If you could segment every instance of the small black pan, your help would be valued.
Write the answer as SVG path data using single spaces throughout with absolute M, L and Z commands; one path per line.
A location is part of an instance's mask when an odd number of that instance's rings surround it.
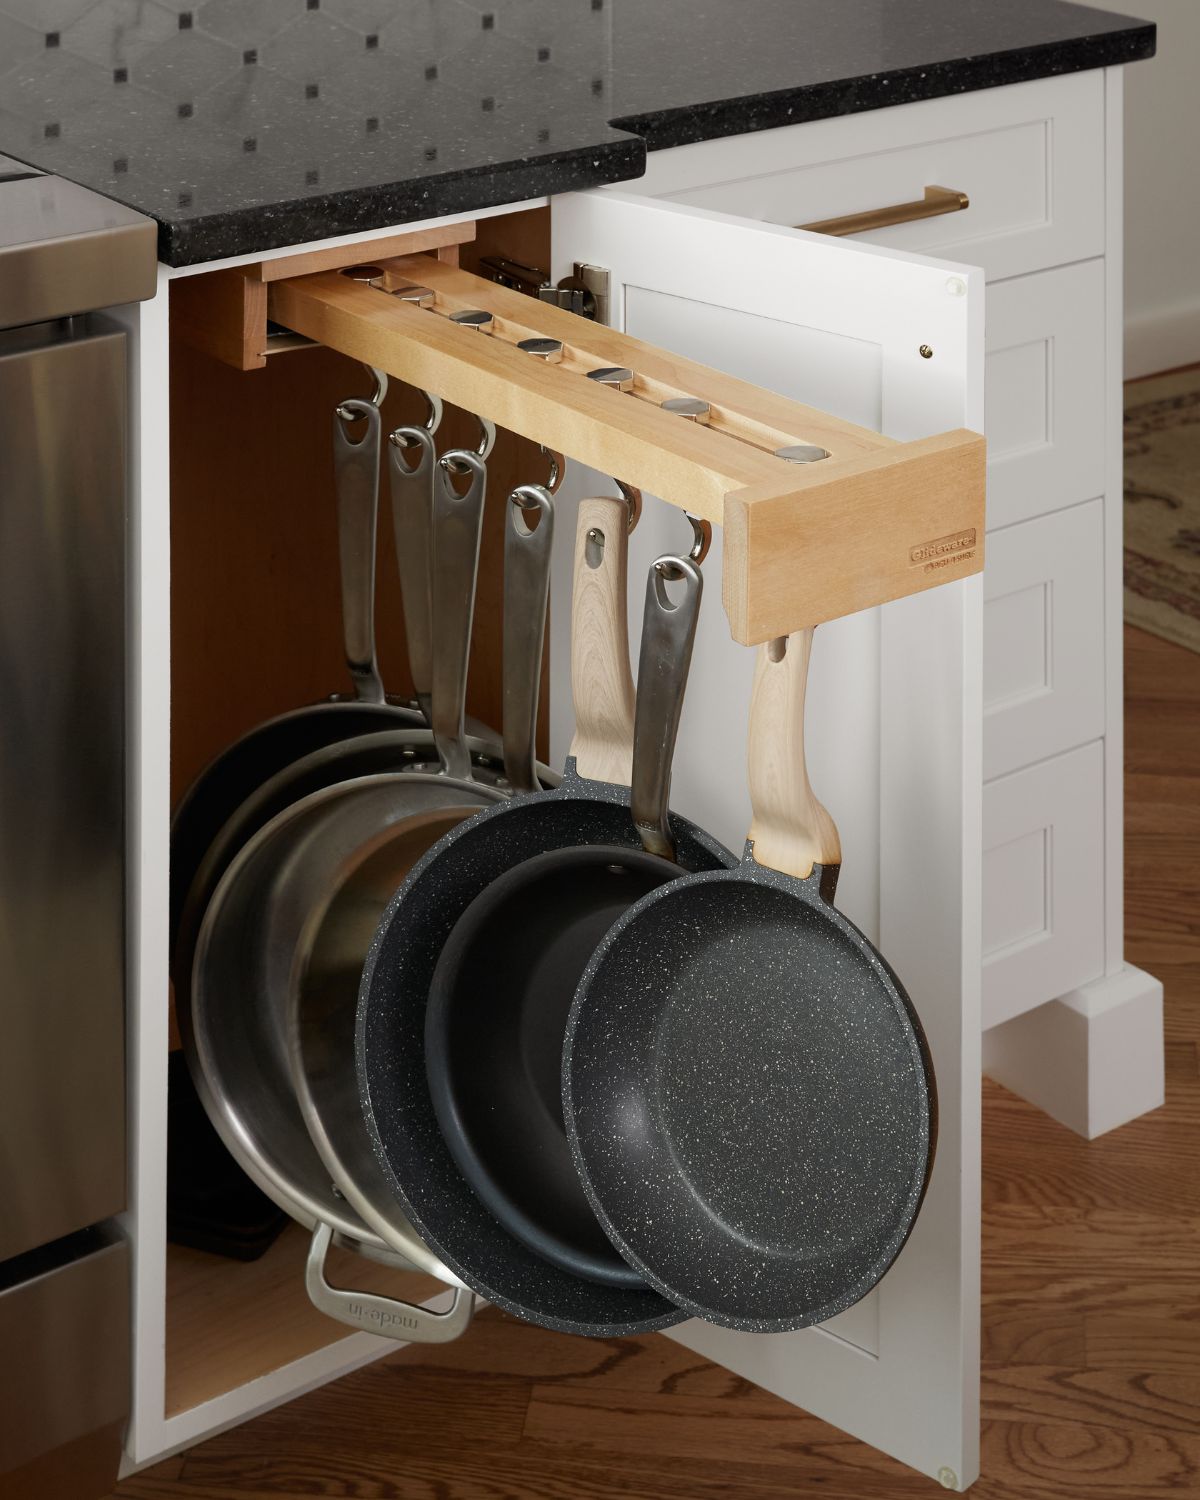
M 574 1159 L 589 1200 L 613 1245 L 667 1298 L 712 1323 L 749 1331 L 780 1332 L 822 1322 L 865 1296 L 893 1263 L 915 1222 L 931 1167 L 936 1133 L 936 1100 L 931 1061 L 917 1016 L 897 977 L 863 934 L 831 905 L 841 856 L 836 826 L 809 788 L 803 749 L 804 696 L 812 631 L 760 647 L 750 721 L 749 774 L 753 819 L 745 854 L 738 868 L 692 874 L 649 893 L 613 925 L 589 962 L 570 1012 L 562 1064 L 563 1106 Z
M 461 1172 L 502 1225 L 537 1253 L 572 1273 L 604 1284 L 638 1287 L 644 1279 L 618 1255 L 596 1221 L 572 1163 L 561 1112 L 562 1040 L 573 996 L 593 950 L 615 920 L 641 896 L 679 876 L 667 816 L 670 767 L 702 595 L 702 576 L 693 562 L 680 558 L 659 558 L 649 572 L 638 679 L 630 814 L 647 851 L 641 854 L 604 842 L 565 847 L 524 861 L 490 884 L 462 914 L 440 955 L 430 987 L 425 1033 L 426 1077 L 442 1134 Z M 677 603 L 665 591 L 668 576 L 682 587 Z
M 364 1112 L 381 1165 L 409 1220 L 440 1260 L 468 1285 L 506 1310 L 543 1326 L 600 1337 L 664 1328 L 682 1320 L 676 1307 L 644 1287 L 602 1285 L 552 1264 L 504 1228 L 462 1176 L 442 1137 L 427 1084 L 424 1051 L 425 1015 L 433 973 L 441 950 L 466 908 L 493 881 L 521 862 L 557 849 L 593 844 L 616 845 L 630 861 L 646 858 L 629 813 L 634 697 L 628 655 L 625 590 L 627 506 L 618 499 L 581 501 L 575 551 L 572 647 L 572 678 L 577 724 L 561 787 L 500 803 L 445 836 L 406 878 L 384 916 L 364 967 L 358 1010 L 357 1057 Z M 722 867 L 731 856 L 704 832 L 676 818 L 672 824 L 683 869 Z M 513 722 L 532 724 L 531 713 L 512 713 Z M 499 1119 L 497 1131 L 515 1128 Z

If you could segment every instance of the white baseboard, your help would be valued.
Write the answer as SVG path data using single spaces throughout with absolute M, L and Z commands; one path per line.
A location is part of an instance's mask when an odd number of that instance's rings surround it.
M 1144 971 L 1128 965 L 1118 972 L 985 1031 L 983 1038 L 983 1069 L 985 1074 L 1090 1140 L 1163 1104 L 1164 1100 L 1162 984 Z
M 1153 316 L 1139 319 L 1127 319 L 1124 331 L 1124 378 L 1132 379 L 1200 362 L 1200 300 Z

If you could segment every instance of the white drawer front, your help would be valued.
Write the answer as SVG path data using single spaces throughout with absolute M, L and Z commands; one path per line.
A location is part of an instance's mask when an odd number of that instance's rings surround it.
M 1095 260 L 988 287 L 986 314 L 986 433 L 988 440 L 988 488 L 987 513 L 989 530 L 1095 497 L 1104 491 L 1105 372 L 1104 263 Z
M 798 125 L 653 153 L 639 191 L 749 218 L 799 225 L 921 199 L 926 186 L 937 185 L 967 193 L 970 208 L 935 218 L 890 226 L 860 236 L 867 241 L 983 266 L 990 280 L 1007 277 L 1104 253 L 1104 78 L 1094 71 Z
M 989 783 L 983 790 L 983 1029 L 1014 1017 L 1097 977 L 1103 968 L 1103 745 L 1098 741 Z
M 1103 500 L 1097 500 L 1004 529 L 989 536 L 984 581 L 984 776 L 990 779 L 1100 737 L 1104 732 L 1104 691 Z

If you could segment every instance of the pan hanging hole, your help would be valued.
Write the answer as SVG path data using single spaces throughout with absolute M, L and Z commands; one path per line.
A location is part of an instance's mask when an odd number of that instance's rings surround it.
M 473 472 L 471 463 L 463 460 L 474 456 L 462 450 L 452 450 L 438 459 L 438 466 L 446 476 L 447 488 L 456 499 L 464 499 L 470 490 Z M 454 480 L 464 476 L 468 479 L 466 484 L 461 490 Z
M 595 527 L 591 527 L 586 534 L 585 543 L 585 560 L 589 568 L 594 569 L 599 567 L 603 559 L 605 544 L 605 537 L 603 531 Z
M 513 529 L 518 536 L 524 539 L 533 535 L 542 523 L 552 504 L 549 490 L 538 485 L 522 485 L 514 489 L 510 496 Z
M 676 561 L 670 558 L 661 558 L 655 562 L 655 590 L 659 608 L 666 612 L 672 612 L 681 606 L 686 589 L 685 584 L 686 576 Z
M 788 639 L 785 635 L 772 639 L 768 644 L 767 654 L 769 662 L 778 663 L 784 660 L 787 652 Z
M 365 424 L 370 419 L 375 403 L 356 399 L 349 399 L 339 404 L 334 410 L 346 429 L 346 440 L 352 446 L 358 447 L 366 438 L 369 428 L 363 427 L 360 436 L 355 435 L 361 424 Z

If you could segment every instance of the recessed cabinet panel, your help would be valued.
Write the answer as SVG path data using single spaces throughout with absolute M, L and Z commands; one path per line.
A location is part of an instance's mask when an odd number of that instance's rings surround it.
M 988 440 L 988 526 L 990 531 L 1094 497 L 1105 489 L 1105 452 L 1098 436 L 1104 429 L 1104 265 L 1097 260 L 989 286 L 987 296 L 986 429 Z
M 1039 827 L 1007 840 L 987 851 L 983 939 L 984 955 L 990 959 L 1015 950 L 1046 933 L 1051 922 L 1048 882 L 1050 863 L 1049 828 Z
M 990 534 L 984 582 L 984 775 L 990 779 L 1099 737 L 1104 733 L 1103 566 L 1103 501 L 1097 500 Z
M 777 223 L 800 225 L 921 200 L 929 185 L 954 189 L 968 196 L 969 207 L 936 217 L 894 224 L 856 237 L 866 242 L 982 265 L 990 281 L 1102 254 L 1104 243 L 1104 77 L 1096 71 L 814 122 L 651 154 L 639 191 L 722 212 Z
M 1046 447 L 1050 439 L 1050 406 L 1051 342 L 1044 337 L 996 349 L 988 354 L 986 367 L 989 392 L 997 393 L 988 402 L 987 412 L 989 457 L 995 463 Z
M 984 961 L 983 1022 L 985 1029 L 1047 1002 L 1097 977 L 1103 970 L 1103 745 L 1099 741 L 999 779 L 984 787 L 983 934 Z

